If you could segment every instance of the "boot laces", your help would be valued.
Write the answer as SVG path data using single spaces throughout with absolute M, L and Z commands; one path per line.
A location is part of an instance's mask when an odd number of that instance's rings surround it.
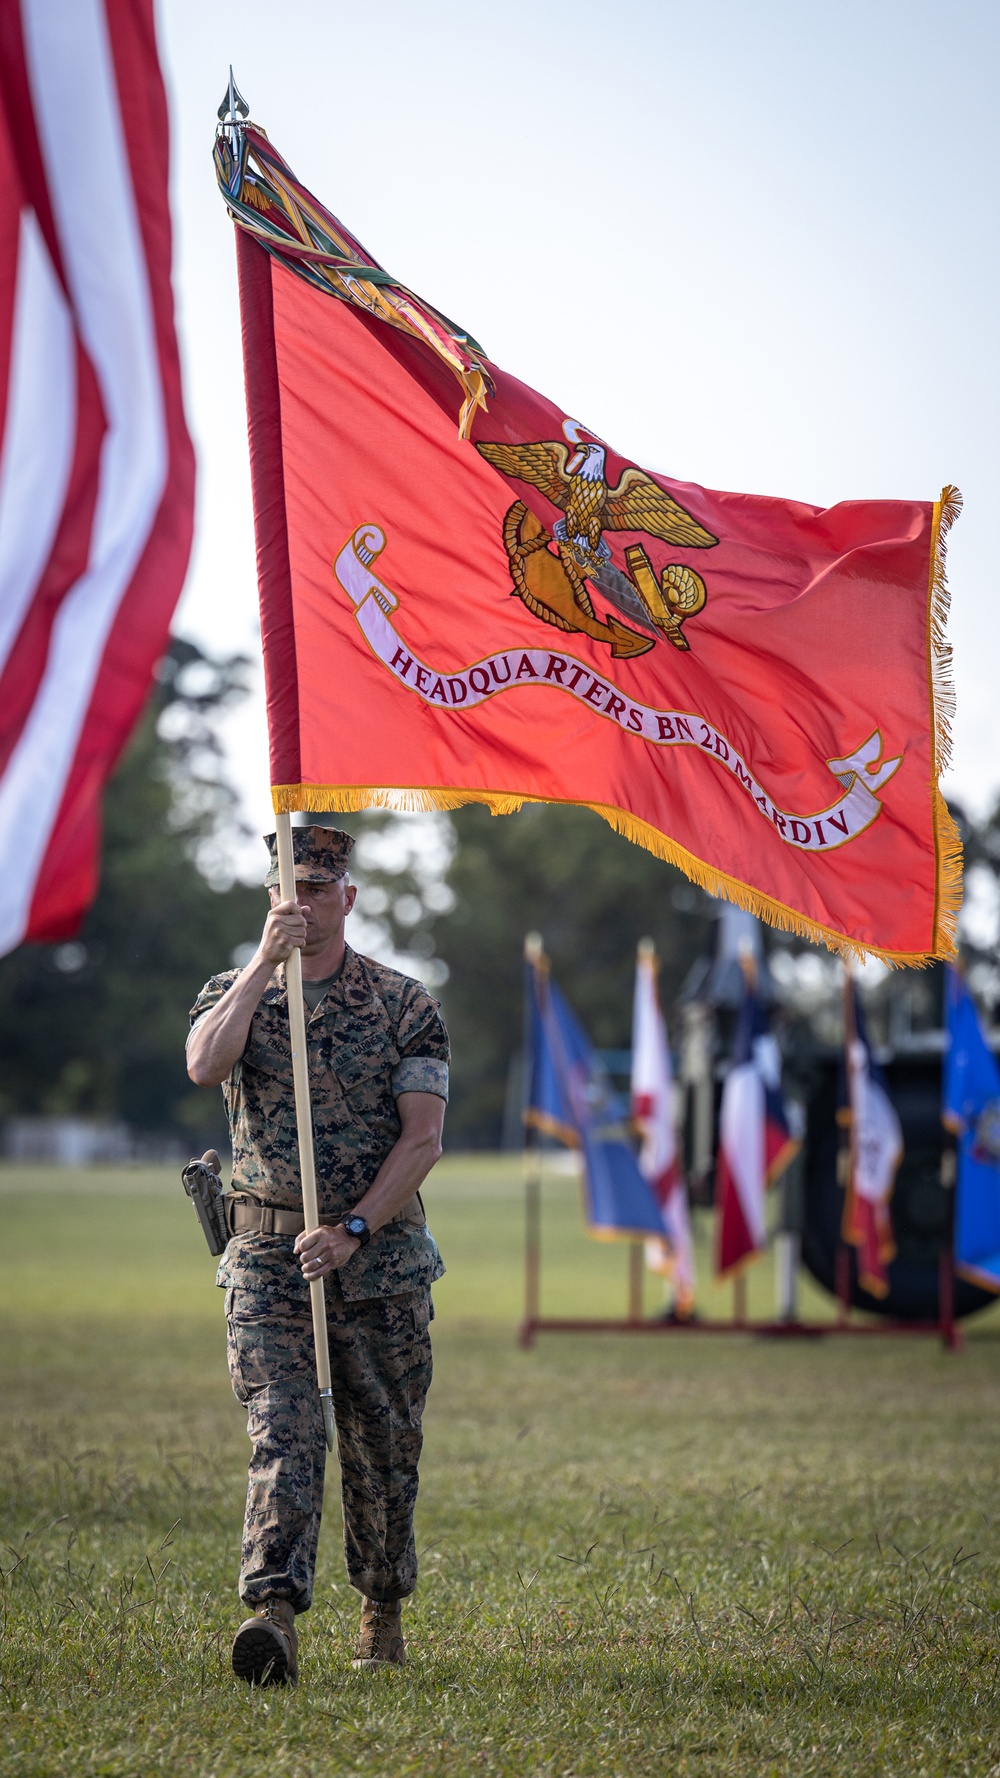
M 394 1632 L 393 1619 L 398 1617 L 398 1605 L 383 1601 L 371 1601 L 368 1616 L 371 1639 L 372 1656 L 387 1654 L 392 1642 Z

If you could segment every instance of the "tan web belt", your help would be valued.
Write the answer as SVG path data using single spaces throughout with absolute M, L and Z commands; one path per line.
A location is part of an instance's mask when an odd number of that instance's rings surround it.
M 305 1220 L 301 1212 L 264 1203 L 251 1196 L 226 1192 L 223 1196 L 227 1229 L 231 1236 L 242 1234 L 272 1234 L 295 1237 L 304 1232 Z M 425 1226 L 425 1212 L 421 1196 L 418 1192 L 392 1220 L 393 1224 L 409 1224 L 418 1228 Z M 337 1227 L 341 1218 L 321 1218 L 321 1226 Z
M 226 1222 L 230 1235 L 250 1234 L 297 1236 L 305 1231 L 305 1219 L 301 1212 L 262 1203 L 254 1198 L 227 1194 L 225 1198 Z M 323 1219 L 322 1226 L 337 1226 L 339 1219 Z

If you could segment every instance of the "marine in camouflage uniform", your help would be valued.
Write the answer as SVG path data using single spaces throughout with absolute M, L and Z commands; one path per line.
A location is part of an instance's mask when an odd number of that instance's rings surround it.
M 309 1287 L 291 1234 L 274 1232 L 275 1213 L 302 1211 L 284 965 L 278 967 L 260 995 L 243 1052 L 222 1084 L 232 1137 L 233 1169 L 228 1218 L 232 1234 L 216 1278 L 225 1291 L 232 1387 L 247 1411 L 252 1448 L 240 1571 L 240 1597 L 253 1610 L 284 1601 L 298 1615 L 311 1606 L 323 1491 L 326 1450 L 316 1376 Z M 386 1605 L 412 1593 L 418 1575 L 413 1530 L 423 1407 L 431 1377 L 431 1286 L 444 1270 L 417 1194 L 325 1281 L 348 1577 L 367 1600 Z M 398 1096 L 412 1092 L 447 1098 L 449 1045 L 437 1003 L 418 982 L 345 948 L 342 968 L 306 1020 L 320 1218 L 331 1225 L 353 1212 L 401 1136 Z M 313 876 L 333 864 L 343 876 L 352 840 L 335 829 L 294 829 L 297 876 Z M 191 1009 L 192 1032 L 238 980 L 239 970 L 211 977 Z

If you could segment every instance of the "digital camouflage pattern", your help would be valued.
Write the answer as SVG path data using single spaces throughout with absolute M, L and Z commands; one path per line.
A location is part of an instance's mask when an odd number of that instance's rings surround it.
M 285 1252 L 260 1253 L 253 1287 L 229 1288 L 226 1299 L 230 1371 L 235 1395 L 246 1406 L 252 1446 L 240 1576 L 240 1597 L 253 1609 L 269 1598 L 289 1599 L 298 1613 L 310 1607 L 322 1504 L 326 1452 L 316 1380 L 309 1287 Z M 346 1299 L 336 1274 L 326 1280 L 327 1318 L 342 1487 L 346 1562 L 350 1583 L 370 1599 L 393 1600 L 413 1592 L 417 1570 L 413 1523 L 422 1435 L 422 1414 L 432 1369 L 429 1323 L 432 1313 L 429 1290 L 417 1290 L 360 1301 Z
M 396 1599 L 411 1592 L 417 1579 L 413 1527 L 423 1405 L 431 1378 L 430 1285 L 444 1270 L 418 1195 L 326 1282 L 327 1319 L 342 1486 L 346 1560 L 350 1581 L 370 1599 Z M 299 1612 L 310 1605 L 322 1505 L 326 1449 L 316 1378 L 310 1294 L 290 1237 L 247 1235 L 231 1238 L 217 1274 L 226 1296 L 230 1370 L 234 1391 L 247 1410 L 252 1449 L 241 1562 L 240 1595 L 253 1610 L 269 1598 L 288 1599 Z M 439 1006 L 420 984 L 347 948 L 343 970 L 306 1022 L 320 1214 L 333 1221 L 357 1205 L 402 1132 L 395 1097 L 405 1091 L 429 1091 L 447 1099 L 449 1045 Z M 245 1050 L 223 1087 L 233 1144 L 233 1187 L 271 1205 L 302 1208 L 284 968 L 278 967 L 255 1010 Z M 219 1001 L 240 973 L 232 969 L 209 980 L 191 1011 L 192 1025 Z
M 315 881 L 334 881 L 345 875 L 349 867 L 349 859 L 355 844 L 354 837 L 342 830 L 313 825 L 292 828 L 293 858 L 296 878 Z M 270 865 L 264 881 L 266 887 L 278 887 L 280 879 L 276 832 L 263 837 L 270 854 Z
M 396 1095 L 421 1090 L 447 1098 L 449 1043 L 438 1004 L 418 982 L 347 948 L 343 971 L 306 1022 L 320 1216 L 333 1222 L 356 1206 L 401 1134 Z M 286 990 L 283 965 L 278 967 L 255 1012 L 244 1053 L 223 1085 L 233 1148 L 232 1188 L 283 1208 L 302 1209 Z M 351 1259 L 341 1278 L 344 1295 L 350 1302 L 427 1288 L 444 1270 L 418 1196 Z M 270 1249 L 291 1255 L 291 1241 L 243 1234 L 231 1240 L 218 1271 L 219 1285 L 252 1290 L 263 1255 Z M 231 970 L 210 978 L 191 1010 L 192 1025 L 220 1000 L 240 972 Z

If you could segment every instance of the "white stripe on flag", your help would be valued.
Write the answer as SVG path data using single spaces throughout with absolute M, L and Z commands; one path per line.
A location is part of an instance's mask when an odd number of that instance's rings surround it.
M 21 212 L 7 405 L 0 462 L 0 537 L 4 538 L 0 561 L 0 669 L 1 673 L 21 628 L 50 555 L 63 508 L 73 457 L 76 426 L 76 353 L 72 320 L 33 209 Z
M 664 1020 L 659 1003 L 654 967 L 651 960 L 640 958 L 637 963 L 633 1008 L 631 1089 L 633 1109 L 641 1117 L 644 1137 L 640 1165 L 645 1177 L 656 1186 L 676 1163 L 676 1141 L 672 1092 L 672 1073 Z
M 724 1150 L 748 1232 L 757 1249 L 766 1245 L 765 1175 L 765 1104 L 763 1083 L 753 1061 L 734 1067 L 726 1077 L 720 1111 L 720 1145 Z
M 64 600 L 54 626 L 49 658 L 39 692 L 0 787 L 0 856 L 19 859 L 19 871 L 0 918 L 0 954 L 16 945 L 25 931 L 37 877 L 68 777 L 109 632 L 147 540 L 166 483 L 168 448 L 147 268 L 139 226 L 103 5 L 97 0 L 21 0 L 25 50 L 49 191 L 79 331 L 96 371 L 109 428 L 102 449 L 101 472 L 88 569 Z
M 859 1197 L 875 1204 L 885 1201 L 891 1192 L 903 1151 L 903 1139 L 899 1118 L 885 1091 L 871 1075 L 869 1053 L 865 1043 L 855 1038 L 848 1046 L 849 1087 L 852 1117 L 852 1138 L 851 1143 L 854 1189 Z

